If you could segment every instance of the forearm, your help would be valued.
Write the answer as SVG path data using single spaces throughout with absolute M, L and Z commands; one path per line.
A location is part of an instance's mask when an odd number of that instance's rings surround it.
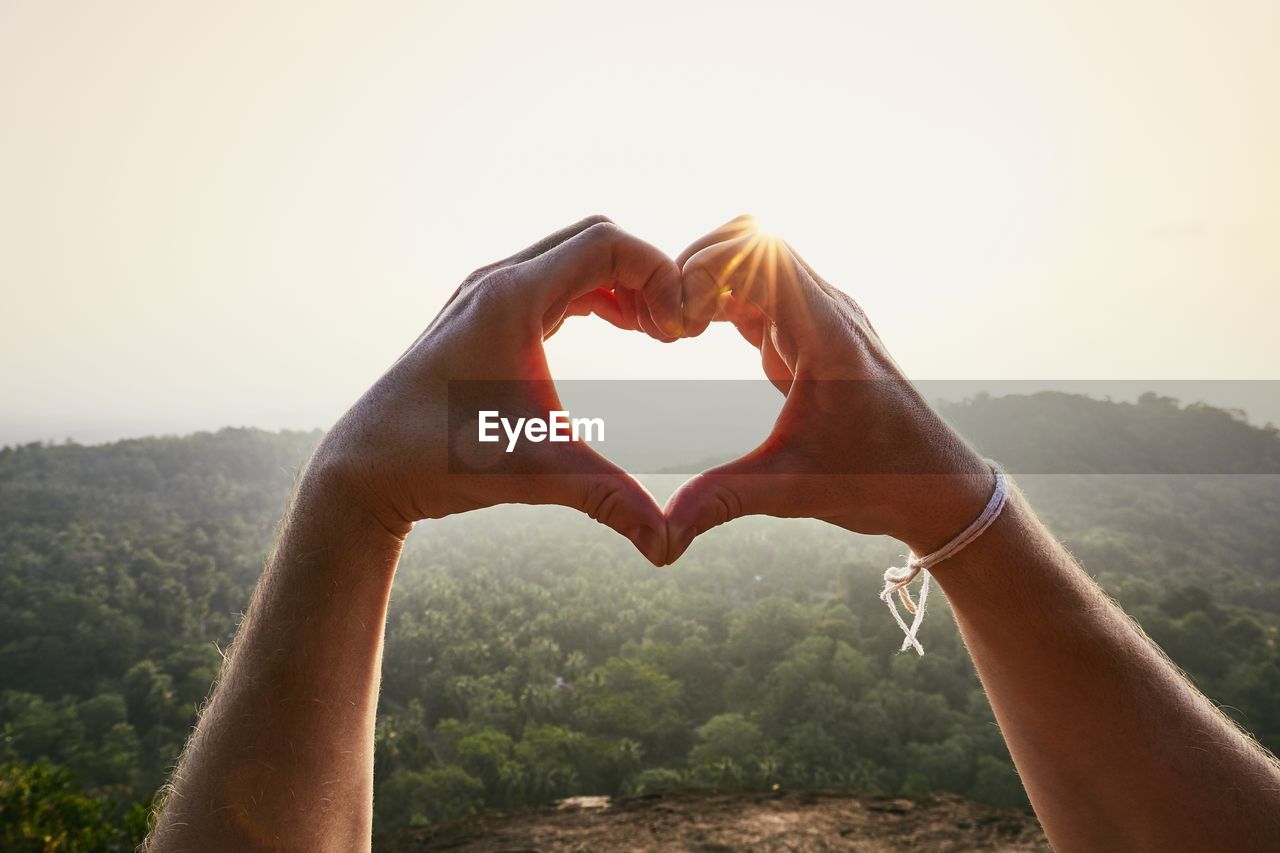
M 1280 849 L 1280 774 L 1272 758 L 1213 707 L 1094 583 L 1045 530 L 1016 490 L 1002 516 L 978 541 L 936 569 L 936 577 L 947 594 L 1029 796 L 1054 846 L 1061 850 Z
M 283 849 L 313 851 L 369 849 L 372 818 L 374 728 L 384 626 L 391 584 L 404 538 L 414 521 L 510 502 L 556 504 L 578 508 L 632 540 L 655 565 L 666 558 L 666 521 L 651 495 L 632 478 L 579 441 L 556 447 L 536 445 L 475 477 L 451 478 L 448 464 L 450 379 L 499 380 L 506 388 L 500 411 L 559 410 L 542 346 L 579 298 L 625 289 L 671 337 L 681 328 L 686 300 L 678 268 L 665 255 L 600 217 L 590 217 L 468 277 L 427 329 L 329 432 L 307 471 L 211 699 L 180 762 L 149 847 L 154 851 Z M 709 322 L 715 300 L 706 300 L 701 323 Z
M 385 613 L 402 539 L 360 514 L 312 475 L 303 481 L 208 704 L 180 762 L 149 846 L 150 851 L 233 849 L 336 851 L 367 849 L 370 844 L 374 727 Z
M 1042 528 L 1016 493 L 991 528 L 932 572 L 947 593 L 1023 780 L 1051 840 L 1060 850 L 1280 849 L 1280 773 L 1268 754 L 1240 732 L 1195 690 Z M 719 295 L 717 315 L 729 320 L 760 353 L 766 374 L 787 396 L 770 437 L 754 451 L 696 477 L 677 491 L 666 507 L 674 560 L 697 534 L 740 516 L 756 514 L 817 517 L 855 532 L 893 535 L 919 555 L 935 553 L 978 517 L 992 495 L 991 472 L 911 386 L 855 301 L 823 279 L 786 245 L 758 231 L 750 221 L 736 220 L 690 247 L 679 260 L 683 277 L 710 279 Z M 887 589 L 907 580 L 917 566 L 886 573 Z

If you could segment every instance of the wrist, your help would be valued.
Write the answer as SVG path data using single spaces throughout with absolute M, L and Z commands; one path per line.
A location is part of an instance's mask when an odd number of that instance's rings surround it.
M 384 502 L 379 500 L 358 464 L 322 447 L 307 465 L 300 479 L 291 512 L 291 518 L 304 514 L 332 525 L 337 529 L 372 545 L 382 545 L 399 550 L 413 525 Z
M 966 529 L 982 512 L 994 491 L 996 478 L 989 463 L 974 455 L 956 473 L 902 474 L 894 503 L 896 509 L 886 530 L 888 534 L 905 543 L 916 556 L 926 556 L 945 546 Z

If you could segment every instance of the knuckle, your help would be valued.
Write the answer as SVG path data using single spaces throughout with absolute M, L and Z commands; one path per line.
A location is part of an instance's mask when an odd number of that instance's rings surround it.
M 611 221 L 602 221 L 592 225 L 582 232 L 583 239 L 592 242 L 599 242 L 604 243 L 611 242 L 617 239 L 624 233 L 618 225 Z
M 511 277 L 499 271 L 495 271 L 479 278 L 465 287 L 459 297 L 464 306 L 473 310 L 487 307 L 499 300 L 495 299 L 496 293 L 505 288 L 505 282 Z
M 474 287 L 486 279 L 491 275 L 503 267 L 503 262 L 493 262 L 477 268 L 467 275 L 461 285 L 464 290 Z
M 477 284 L 483 284 L 485 289 L 500 289 L 510 286 L 518 276 L 512 267 L 495 265 L 487 270 L 481 278 L 477 280 Z
M 517 276 L 508 268 L 498 268 L 481 276 L 469 285 L 465 285 L 459 296 L 459 310 L 472 317 L 481 317 L 500 318 L 510 313 L 508 309 L 512 301 L 509 294 Z
M 716 490 L 715 502 L 722 514 L 722 523 L 740 517 L 744 514 L 742 501 L 732 489 L 721 487 Z
M 601 524 L 610 525 L 615 513 L 622 504 L 622 497 L 619 491 L 611 490 L 597 508 L 596 514 L 592 517 Z
M 685 267 L 683 274 L 683 281 L 690 290 L 697 291 L 708 295 L 713 294 L 718 296 L 723 283 L 720 279 L 708 266 L 704 259 L 696 259 Z
M 620 500 L 620 493 L 610 483 L 597 480 L 589 485 L 582 495 L 579 509 L 593 519 L 604 524 L 610 516 Z
M 586 227 L 603 224 L 617 224 L 609 217 L 602 214 L 592 214 L 582 219 L 579 224 Z
M 687 265 L 682 273 L 682 285 L 687 299 L 696 301 L 703 304 L 710 304 L 712 309 L 720 291 L 720 283 L 703 261 L 694 261 Z

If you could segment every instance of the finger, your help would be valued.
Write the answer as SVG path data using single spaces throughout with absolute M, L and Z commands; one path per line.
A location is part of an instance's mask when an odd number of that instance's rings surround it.
M 600 224 L 613 224 L 613 220 L 604 215 L 596 214 L 584 218 L 551 234 L 503 260 L 498 262 L 495 266 L 511 266 L 528 261 L 548 251 L 572 238 L 591 227 Z
M 794 337 L 807 337 L 817 330 L 830 313 L 833 303 L 831 298 L 797 261 L 783 241 L 757 231 L 701 249 L 686 261 L 682 274 L 686 282 L 702 278 L 706 288 L 713 282 L 716 288 L 752 305 Z
M 682 269 L 689 258 L 701 250 L 718 243 L 737 238 L 754 231 L 758 230 L 758 224 L 753 216 L 746 214 L 738 216 L 690 244 L 676 259 L 675 264 Z
M 794 514 L 794 508 L 800 505 L 793 478 L 787 476 L 779 452 L 767 444 L 740 458 L 697 475 L 684 484 L 671 497 L 664 508 L 668 529 L 668 565 L 679 558 L 699 534 L 740 517 L 761 514 L 787 517 Z
M 567 317 L 594 314 L 619 328 L 631 331 L 642 331 L 657 339 L 669 343 L 678 339 L 660 330 L 642 299 L 638 303 L 633 291 L 615 291 L 599 288 L 571 301 L 560 318 L 545 318 L 543 326 L 549 330 L 544 333 L 544 339 L 549 338 L 557 331 Z
M 725 293 L 719 297 L 714 320 L 731 323 L 737 330 L 753 347 L 760 348 L 765 339 L 767 318 L 757 308 L 737 298 L 731 293 Z
M 444 309 L 448 308 L 460 295 L 484 280 L 491 272 L 530 260 L 571 238 L 594 225 L 613 222 L 605 215 L 592 215 L 560 230 L 501 260 L 480 267 L 467 276 L 445 303 Z M 445 312 L 442 308 L 441 315 Z
M 629 329 L 640 330 L 636 291 L 623 289 L 614 291 L 624 321 Z
M 674 262 L 659 250 L 610 223 L 598 223 L 587 228 L 541 255 L 510 268 L 511 280 L 521 291 L 521 299 L 532 299 L 539 308 L 533 317 L 540 318 L 547 312 L 563 311 L 571 301 L 599 287 L 632 291 L 641 296 L 649 309 L 657 331 L 669 337 L 678 337 L 683 331 L 681 308 L 681 279 Z
M 779 331 L 777 325 L 769 324 L 769 329 L 760 348 L 762 369 L 768 379 L 784 396 L 788 395 L 794 380 L 795 372 L 794 361 L 790 363 L 784 358 L 778 339 Z
M 628 325 L 624 316 L 616 294 L 610 289 L 598 288 L 571 301 L 565 312 L 565 316 L 587 316 L 593 314 L 620 328 L 633 331 L 638 329 L 634 324 Z
M 714 280 L 703 276 L 682 276 L 682 317 L 685 337 L 693 337 L 703 333 L 713 320 L 721 291 Z M 741 215 L 696 241 L 684 250 L 675 262 L 682 270 L 687 260 L 699 251 L 715 244 L 740 237 L 759 229 L 754 218 L 748 215 Z
M 743 338 L 759 352 L 763 371 L 771 383 L 785 396 L 790 389 L 794 376 L 794 369 L 781 355 L 775 338 L 777 327 L 755 307 L 736 298 L 731 294 L 724 294 L 719 301 L 715 320 L 731 323 Z
M 715 317 L 721 294 L 721 287 L 712 277 L 701 275 L 687 276 L 681 273 L 682 299 L 682 320 L 685 337 L 696 337 L 706 330 Z
M 650 336 L 665 343 L 669 343 L 677 340 L 678 336 L 670 334 L 663 328 L 656 318 L 654 309 L 645 298 L 637 295 L 635 307 L 637 321 L 641 330 Z
M 538 475 L 528 478 L 532 490 L 530 502 L 562 505 L 577 509 L 629 539 L 650 562 L 657 566 L 665 565 L 667 552 L 667 525 L 662 510 L 647 490 L 629 474 L 584 444 L 576 443 L 566 447 L 565 454 L 556 464 L 572 474 Z

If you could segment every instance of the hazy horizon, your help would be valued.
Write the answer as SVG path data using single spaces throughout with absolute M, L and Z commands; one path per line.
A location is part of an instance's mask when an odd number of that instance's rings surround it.
M 576 415 L 604 416 L 611 426 L 610 436 L 599 449 L 629 470 L 666 474 L 671 460 L 704 462 L 711 457 L 729 459 L 755 446 L 767 433 L 784 400 L 767 380 L 567 380 L 557 382 L 562 405 Z M 1206 404 L 1245 415 L 1244 420 L 1255 427 L 1280 425 L 1280 380 L 1140 381 L 1131 380 L 1055 381 L 1004 380 L 1000 381 L 928 380 L 915 383 L 926 399 L 936 404 L 957 403 L 982 395 L 997 397 L 1032 394 L 1043 391 L 1080 395 L 1097 400 L 1132 403 L 1147 392 L 1175 399 L 1182 405 Z M 186 435 L 228 428 L 306 431 L 327 430 L 331 424 L 297 422 L 204 424 L 177 420 L 165 424 L 107 423 L 62 435 L 8 440 L 0 428 L 0 448 L 35 442 L 92 445 L 136 438 Z M 11 433 L 22 435 L 21 425 Z

